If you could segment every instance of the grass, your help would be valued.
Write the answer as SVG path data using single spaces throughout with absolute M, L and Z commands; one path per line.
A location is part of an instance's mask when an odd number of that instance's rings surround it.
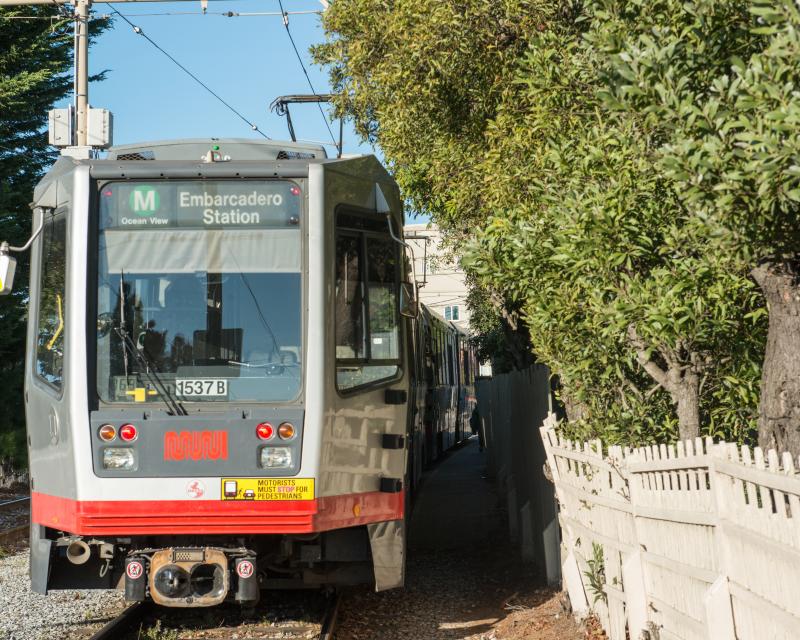
M 142 640 L 179 640 L 179 631 L 176 629 L 166 629 L 162 627 L 162 621 L 157 619 L 154 625 L 144 630 L 141 636 Z

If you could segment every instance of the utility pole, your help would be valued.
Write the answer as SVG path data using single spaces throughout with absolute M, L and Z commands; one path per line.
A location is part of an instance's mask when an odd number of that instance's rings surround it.
M 89 107 L 88 98 L 88 28 L 90 0 L 76 0 L 75 11 L 75 92 L 76 126 L 77 133 L 76 144 L 81 147 L 88 146 L 88 111 Z

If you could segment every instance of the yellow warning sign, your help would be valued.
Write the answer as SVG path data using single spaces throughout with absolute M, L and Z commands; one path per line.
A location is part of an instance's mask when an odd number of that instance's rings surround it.
M 314 479 L 304 478 L 222 478 L 221 495 L 222 500 L 253 501 L 279 501 L 310 500 L 314 499 L 315 490 Z

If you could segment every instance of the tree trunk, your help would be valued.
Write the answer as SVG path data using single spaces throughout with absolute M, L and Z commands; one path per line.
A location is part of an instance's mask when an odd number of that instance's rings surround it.
M 502 327 L 505 335 L 508 352 L 511 357 L 515 369 L 519 370 L 523 370 L 532 364 L 535 360 L 532 353 L 530 343 L 530 337 L 525 326 L 518 324 L 514 326 L 505 318 L 501 318 Z
M 800 285 L 796 265 L 788 262 L 761 265 L 753 270 L 752 275 L 760 287 L 767 301 L 769 316 L 768 335 L 760 389 L 759 425 L 758 431 L 759 445 L 765 449 L 775 448 L 778 452 L 789 451 L 795 456 L 800 455 Z
M 674 386 L 674 390 L 670 391 L 673 401 L 677 407 L 677 414 L 679 426 L 679 436 L 681 440 L 692 440 L 700 435 L 699 376 L 693 372 L 685 372 L 678 383 Z
M 704 367 L 696 353 L 691 352 L 681 343 L 676 351 L 662 347 L 658 352 L 668 366 L 663 367 L 652 359 L 647 349 L 648 345 L 638 334 L 634 325 L 629 325 L 627 333 L 628 344 L 635 350 L 637 360 L 644 370 L 664 389 L 669 393 L 678 417 L 679 436 L 680 440 L 690 440 L 700 436 L 700 373 Z M 679 357 L 682 352 L 683 360 Z

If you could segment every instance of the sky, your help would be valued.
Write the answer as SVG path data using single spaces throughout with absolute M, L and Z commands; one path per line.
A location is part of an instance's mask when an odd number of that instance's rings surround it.
M 208 14 L 202 16 L 200 0 L 183 2 L 152 2 L 118 3 L 113 6 L 250 121 L 272 138 L 289 140 L 285 119 L 269 111 L 269 104 L 279 95 L 311 92 L 286 32 L 281 16 L 223 17 L 217 12 L 280 12 L 278 0 L 208 0 Z M 113 27 L 104 33 L 89 50 L 91 74 L 107 70 L 106 80 L 90 85 L 90 106 L 110 109 L 114 116 L 114 144 L 120 144 L 165 139 L 196 137 L 224 137 L 261 138 L 249 126 L 206 91 L 120 18 L 115 16 Z M 330 92 L 326 71 L 311 63 L 309 45 L 325 41 L 318 14 L 289 15 L 289 27 L 317 94 Z M 292 106 L 292 118 L 299 139 L 331 142 L 331 137 L 316 105 Z M 360 143 L 350 126 L 345 126 L 344 153 L 372 153 L 371 147 Z M 285 11 L 319 11 L 324 8 L 318 0 L 282 0 Z M 112 14 L 108 4 L 98 2 L 92 7 L 95 14 Z M 338 137 L 338 122 L 329 123 L 334 135 Z M 187 12 L 195 15 L 144 15 Z

